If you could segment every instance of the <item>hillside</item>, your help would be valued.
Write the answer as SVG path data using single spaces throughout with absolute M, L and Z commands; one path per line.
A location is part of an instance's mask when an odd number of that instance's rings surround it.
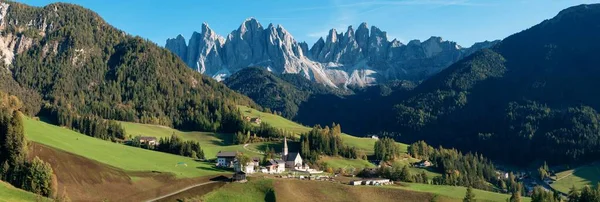
M 243 68 L 223 81 L 230 88 L 253 99 L 256 103 L 265 108 L 281 113 L 282 116 L 290 119 L 296 116 L 299 105 L 308 100 L 311 95 L 318 94 L 335 94 L 335 90 L 313 82 L 297 74 L 288 74 L 278 75 L 259 67 Z
M 410 183 L 403 183 L 399 186 L 389 187 L 395 189 L 401 189 L 422 192 L 430 193 L 460 200 L 465 196 L 466 190 L 467 188 L 459 186 L 437 185 L 422 184 Z M 473 191 L 478 202 L 479 201 L 492 201 L 501 202 L 505 201 L 510 198 L 510 195 L 487 191 L 475 189 Z M 522 202 L 528 202 L 532 199 L 527 197 L 522 197 Z
M 536 160 L 547 161 L 552 164 L 582 162 L 597 160 L 600 153 L 600 125 L 598 112 L 600 99 L 594 86 L 600 85 L 600 59 L 595 53 L 600 52 L 600 21 L 600 4 L 574 6 L 562 11 L 555 17 L 504 39 L 494 47 L 477 52 L 461 60 L 425 81 L 412 90 L 405 92 L 396 92 L 375 102 L 352 106 L 357 109 L 346 107 L 339 109 L 333 108 L 333 112 L 308 109 L 306 117 L 330 117 L 320 123 L 338 121 L 349 133 L 361 132 L 376 133 L 382 131 L 395 132 L 396 139 L 402 142 L 425 140 L 431 144 L 458 148 L 464 151 L 477 151 L 493 159 L 515 164 L 528 164 Z M 325 102 L 314 102 L 314 106 Z M 350 105 L 335 103 L 339 106 Z
M 179 178 L 194 177 L 221 174 L 223 171 L 213 169 L 211 164 L 203 162 L 197 162 L 190 158 L 128 146 L 98 139 L 81 134 L 65 128 L 59 127 L 29 118 L 24 118 L 26 138 L 31 141 L 65 151 L 71 153 L 112 166 L 128 171 L 153 171 L 170 173 Z M 176 166 L 180 162 L 187 164 L 187 166 Z
M 232 134 L 226 134 L 209 132 L 187 131 L 182 131 L 164 126 L 156 125 L 127 122 L 120 122 L 126 133 L 132 136 L 149 136 L 159 138 L 168 138 L 174 134 L 184 140 L 193 140 L 199 142 L 206 158 L 209 159 L 215 158 L 216 154 L 220 151 L 237 151 L 242 152 L 251 157 L 261 157 L 264 155 L 254 148 L 261 148 L 271 143 L 266 142 L 260 143 L 249 143 L 246 148 L 242 145 L 232 145 Z
M 305 133 L 311 130 L 311 128 L 304 126 L 274 114 L 261 112 L 255 109 L 243 106 L 238 106 L 244 116 L 256 117 L 260 117 L 262 121 L 268 123 L 274 127 L 279 128 L 298 134 Z M 376 140 L 375 139 L 358 137 L 342 133 L 342 138 L 345 144 L 349 146 L 354 147 L 363 151 L 370 156 L 375 151 L 373 151 Z M 398 143 L 403 152 L 406 152 L 408 145 L 400 143 Z
M 2 3 L 1 36 L 4 41 L 19 41 L 18 48 L 10 47 L 1 47 L 5 66 L 10 66 L 7 79 L 13 78 L 15 82 L 2 82 L 0 89 L 17 95 L 22 90 L 22 100 L 27 104 L 29 115 L 39 114 L 60 125 L 71 126 L 79 116 L 97 116 L 108 119 L 158 124 L 184 129 L 235 132 L 237 128 L 232 126 L 236 121 L 235 104 L 254 106 L 252 100 L 229 89 L 223 84 L 189 69 L 177 56 L 147 40 L 129 35 L 111 26 L 95 13 L 89 10 L 73 4 L 56 3 L 41 7 L 33 7 L 14 2 Z M 15 93 L 15 85 L 22 89 Z
M 41 197 L 29 192 L 16 188 L 9 184 L 2 181 L 0 181 L 0 202 L 18 202 L 39 201 L 51 201 L 45 197 Z
M 323 201 L 420 201 L 430 201 L 434 196 L 433 194 L 395 189 L 389 189 L 377 187 L 354 187 L 337 183 L 310 181 L 305 181 L 289 179 L 254 179 L 245 184 L 234 183 L 226 185 L 221 188 L 202 197 L 203 201 L 213 202 L 224 201 Z M 459 201 L 459 200 L 441 196 L 435 197 L 438 201 Z
M 552 187 L 564 193 L 568 193 L 570 189 L 574 186 L 579 189 L 583 188 L 585 186 L 590 186 L 592 187 L 597 185 L 600 181 L 600 166 L 596 163 L 591 164 L 560 172 L 556 174 L 556 181 L 551 184 Z

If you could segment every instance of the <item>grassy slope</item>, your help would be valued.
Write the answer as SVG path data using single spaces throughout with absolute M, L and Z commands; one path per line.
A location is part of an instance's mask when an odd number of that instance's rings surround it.
M 466 187 L 455 186 L 441 185 L 417 184 L 418 183 L 403 183 L 404 186 L 394 186 L 391 188 L 397 188 L 416 191 L 426 192 L 457 199 L 463 199 L 466 192 Z M 481 190 L 473 189 L 477 200 L 503 202 L 510 197 L 510 195 L 492 192 Z M 522 201 L 525 202 L 531 201 L 531 198 L 522 197 Z
M 226 134 L 207 132 L 198 132 L 194 131 L 188 132 L 181 131 L 164 126 L 145 124 L 126 122 L 120 122 L 128 135 L 135 136 L 141 135 L 142 136 L 151 136 L 159 138 L 164 137 L 170 137 L 173 133 L 185 140 L 194 140 L 199 142 L 202 148 L 205 153 L 205 157 L 209 159 L 214 158 L 219 151 L 240 151 L 250 156 L 261 157 L 263 154 L 249 151 L 243 148 L 243 145 L 229 145 L 231 142 L 231 134 Z M 249 147 L 256 147 L 264 143 L 255 143 L 248 146 Z
M 322 157 L 321 157 L 320 161 L 326 162 L 328 166 L 334 168 L 332 169 L 345 168 L 354 167 L 357 171 L 362 169 L 365 168 L 375 167 L 376 166 L 366 160 L 356 159 L 349 159 L 338 157 L 334 157 L 324 156 Z
M 311 128 L 307 127 L 286 119 L 280 116 L 268 113 L 264 113 L 254 109 L 244 106 L 239 106 L 239 108 L 245 116 L 256 117 L 260 117 L 262 121 L 268 123 L 277 128 L 282 128 L 287 131 L 291 131 L 292 133 L 299 134 L 304 133 L 311 130 Z M 373 154 L 373 148 L 376 140 L 369 138 L 362 138 L 353 136 L 346 134 L 342 134 L 342 137 L 346 145 L 353 146 L 366 152 L 368 155 Z M 399 143 L 402 150 L 406 152 L 407 146 L 409 145 Z M 342 128 L 343 131 L 343 125 Z
M 0 181 L 0 202 L 17 202 L 36 201 L 40 200 L 41 201 L 50 201 L 50 200 L 44 197 L 40 197 L 34 194 L 14 187 L 6 182 Z
M 551 186 L 556 189 L 565 193 L 568 193 L 569 190 L 573 185 L 578 188 L 581 188 L 587 185 L 594 186 L 600 182 L 600 164 L 591 164 L 593 165 L 588 165 L 569 170 L 557 173 L 557 180 Z
M 425 172 L 429 178 L 430 179 L 437 176 L 441 176 L 441 174 L 433 171 L 429 169 L 422 168 L 418 168 L 410 166 L 410 164 L 421 161 L 419 159 L 409 158 L 405 158 L 403 159 L 399 159 L 394 161 L 393 164 L 397 164 L 401 166 L 402 167 L 406 165 L 409 166 L 409 170 L 411 171 L 411 174 L 417 174 L 422 172 L 425 171 Z
M 209 193 L 204 196 L 202 201 L 211 202 L 244 202 L 263 201 L 267 201 L 267 199 L 274 199 L 275 196 L 269 194 L 269 190 L 273 188 L 273 184 L 272 180 L 262 179 L 255 180 L 251 180 L 246 183 L 231 183 L 226 185 L 215 191 Z
M 172 173 L 179 177 L 193 177 L 217 174 L 223 171 L 213 169 L 209 163 L 197 162 L 190 158 L 138 148 L 127 146 L 98 139 L 81 134 L 68 129 L 59 127 L 29 118 L 24 118 L 26 137 L 32 141 L 59 149 L 129 171 L 155 171 Z M 179 162 L 184 162 L 189 166 L 175 166 Z

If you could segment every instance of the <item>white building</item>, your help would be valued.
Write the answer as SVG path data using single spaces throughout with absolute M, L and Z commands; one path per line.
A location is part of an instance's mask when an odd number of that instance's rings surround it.
M 290 153 L 288 153 L 287 139 L 288 138 L 284 137 L 284 147 L 283 149 L 282 160 L 286 161 L 285 162 L 285 167 L 290 168 L 302 167 L 303 163 L 300 153 L 296 152 Z
M 234 164 L 233 163 L 236 157 L 237 153 L 238 152 L 225 152 L 219 151 L 219 153 L 217 155 L 217 162 L 216 166 L 221 167 L 229 167 L 229 168 L 233 167 Z

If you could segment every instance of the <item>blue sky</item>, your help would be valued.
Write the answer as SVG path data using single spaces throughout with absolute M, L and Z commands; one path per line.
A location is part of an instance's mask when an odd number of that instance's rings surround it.
M 339 31 L 345 31 L 350 24 L 356 28 L 361 22 L 367 22 L 369 26 L 374 25 L 387 32 L 389 40 L 396 38 L 403 42 L 415 39 L 425 40 L 431 36 L 440 36 L 444 39 L 458 42 L 461 46 L 469 46 L 478 41 L 501 39 L 554 16 L 562 9 L 575 5 L 587 3 L 599 3 L 600 0 L 304 0 L 300 1 L 282 0 L 237 0 L 233 1 L 217 0 L 183 0 L 175 1 L 153 0 L 62 0 L 81 5 L 98 13 L 110 24 L 129 33 L 147 38 L 162 46 L 165 44 L 166 39 L 181 34 L 187 39 L 195 31 L 200 31 L 201 23 L 206 22 L 219 34 L 225 36 L 240 25 L 246 18 L 255 17 L 264 27 L 270 23 L 283 25 L 298 41 L 305 41 L 311 45 L 320 37 L 326 35 L 329 29 L 335 28 Z M 57 1 L 51 0 L 16 0 L 30 5 L 43 6 Z

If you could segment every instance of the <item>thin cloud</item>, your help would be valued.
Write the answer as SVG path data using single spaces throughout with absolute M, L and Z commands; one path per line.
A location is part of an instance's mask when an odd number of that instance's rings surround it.
M 468 0 L 399 0 L 397 1 L 370 1 L 354 3 L 344 4 L 336 4 L 329 6 L 325 6 L 309 7 L 290 9 L 290 11 L 296 11 L 319 10 L 323 10 L 345 8 L 363 7 L 374 6 L 385 6 L 408 5 L 426 5 L 449 6 L 483 6 L 487 4 L 475 3 L 471 2 Z

